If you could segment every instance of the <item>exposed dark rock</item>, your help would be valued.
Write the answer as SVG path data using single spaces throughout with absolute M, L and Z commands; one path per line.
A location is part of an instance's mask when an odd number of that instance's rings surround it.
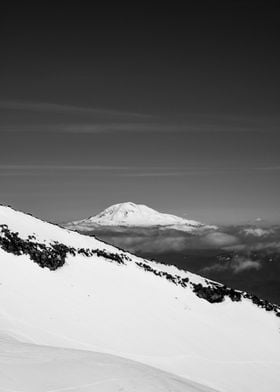
M 218 303 L 223 302 L 226 297 L 230 298 L 234 302 L 240 302 L 243 298 L 251 300 L 255 304 L 263 308 L 268 311 L 274 311 L 279 318 L 280 316 L 280 307 L 276 305 L 272 304 L 267 301 L 261 299 L 254 295 L 247 293 L 243 293 L 216 282 L 205 280 L 206 287 L 200 283 L 196 284 L 192 282 L 190 282 L 188 278 L 182 278 L 177 275 L 172 275 L 169 273 L 163 271 L 159 271 L 152 267 L 148 263 L 140 262 L 135 263 L 141 268 L 157 276 L 160 276 L 177 285 L 179 285 L 185 288 L 189 284 L 192 288 L 193 292 L 200 298 L 204 299 L 211 303 Z
M 6 252 L 18 255 L 26 254 L 36 263 L 42 268 L 46 267 L 51 270 L 55 270 L 64 265 L 66 258 L 68 254 L 74 256 L 78 254 L 89 257 L 95 254 L 99 257 L 102 257 L 108 260 L 116 262 L 119 264 L 124 264 L 124 260 L 129 260 L 128 256 L 109 252 L 105 250 L 95 249 L 86 249 L 82 248 L 76 249 L 57 242 L 52 243 L 48 246 L 42 243 L 36 242 L 36 238 L 34 235 L 30 236 L 25 240 L 20 238 L 18 232 L 13 232 L 9 230 L 7 225 L 0 225 L 0 245 Z
M 192 284 L 194 293 L 199 297 L 204 299 L 211 303 L 221 302 L 223 301 L 225 296 L 225 292 L 222 289 L 222 287 L 217 288 L 215 287 L 206 287 L 199 283 L 200 284 Z

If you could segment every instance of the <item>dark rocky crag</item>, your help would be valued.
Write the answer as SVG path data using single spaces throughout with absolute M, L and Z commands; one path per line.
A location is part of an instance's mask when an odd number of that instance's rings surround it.
M 10 231 L 7 225 L 0 225 L 0 245 L 2 249 L 9 253 L 12 253 L 16 255 L 21 255 L 26 254 L 36 263 L 43 268 L 45 267 L 55 271 L 58 268 L 63 266 L 66 260 L 67 254 L 74 256 L 79 254 L 88 257 L 95 255 L 118 263 L 122 265 L 127 258 L 125 254 L 112 253 L 105 250 L 97 249 L 90 249 L 69 247 L 58 242 L 51 243 L 48 247 L 46 244 L 37 242 L 35 236 L 29 236 L 28 239 L 22 239 L 19 237 L 19 233 Z

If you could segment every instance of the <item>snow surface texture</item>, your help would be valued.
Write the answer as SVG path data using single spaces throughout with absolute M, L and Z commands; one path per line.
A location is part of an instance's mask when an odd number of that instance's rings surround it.
M 154 368 L 129 360 L 111 355 L 80 350 L 73 350 L 22 343 L 13 338 L 0 335 L 0 364 L 1 368 L 0 383 L 0 391 L 43 392 L 90 392 L 94 391 L 103 392 L 121 391 L 132 392 L 211 392 L 211 389 Z
M 65 224 L 66 229 L 67 228 L 87 231 L 91 230 L 96 226 L 114 226 L 137 227 L 150 227 L 156 226 L 172 228 L 177 230 L 186 231 L 195 231 L 200 228 L 216 228 L 213 226 L 207 226 L 197 221 L 184 219 L 174 215 L 163 213 L 157 211 L 144 205 L 138 205 L 131 202 L 126 202 L 124 203 L 116 204 L 109 207 L 97 215 L 86 219 Z
M 188 279 L 194 283 L 206 284 L 206 279 L 180 270 L 175 267 L 158 264 L 127 254 L 129 260 L 121 265 L 95 255 L 88 257 L 82 255 L 68 256 L 64 265 L 55 271 L 40 267 L 26 255 L 17 256 L 0 249 L 0 330 L 2 338 L 0 342 L 0 390 L 9 391 L 119 391 L 205 391 L 216 390 L 226 392 L 274 392 L 280 388 L 280 319 L 272 312 L 268 312 L 244 298 L 239 302 L 233 302 L 227 297 L 223 302 L 212 304 L 198 297 L 189 286 L 185 288 L 144 270 L 136 264 L 140 262 L 148 263 L 152 268 Z M 20 237 L 27 239 L 29 235 L 34 235 L 38 241 L 50 244 L 55 241 L 77 248 L 99 249 L 121 254 L 123 252 L 94 238 L 81 235 L 47 223 L 7 207 L 0 207 L 0 224 L 6 224 L 10 230 L 18 232 Z M 136 361 L 161 370 L 152 369 L 131 361 Z M 186 380 L 208 386 L 203 388 Z

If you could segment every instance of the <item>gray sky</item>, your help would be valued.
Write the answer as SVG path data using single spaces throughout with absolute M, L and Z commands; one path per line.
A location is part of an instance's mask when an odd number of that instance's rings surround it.
M 36 9 L 27 17 L 20 9 L 16 15 L 4 9 L 1 15 L 1 40 L 0 109 L 0 202 L 58 222 L 89 216 L 114 203 L 129 201 L 146 204 L 156 209 L 210 222 L 236 223 L 261 217 L 270 221 L 279 222 L 280 171 L 279 136 L 279 52 L 276 38 L 278 26 L 273 7 L 265 7 L 261 1 L 254 6 L 242 6 L 191 6 L 184 9 L 154 10 L 148 7 L 135 11 L 109 15 L 101 11 L 97 18 L 90 21 L 85 10 L 70 10 L 67 19 L 60 9 L 42 13 Z

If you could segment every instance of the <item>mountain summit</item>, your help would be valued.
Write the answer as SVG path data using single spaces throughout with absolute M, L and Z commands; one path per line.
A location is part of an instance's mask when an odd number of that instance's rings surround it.
M 159 212 L 143 204 L 137 204 L 130 202 L 123 202 L 125 203 L 114 204 L 95 216 L 89 217 L 89 218 L 65 224 L 64 226 L 71 229 L 75 229 L 83 231 L 92 230 L 93 227 L 98 226 L 111 226 L 134 227 L 152 227 L 156 226 L 172 228 L 185 231 L 190 231 L 205 227 L 202 223 L 192 220 L 185 219 L 174 215 Z

